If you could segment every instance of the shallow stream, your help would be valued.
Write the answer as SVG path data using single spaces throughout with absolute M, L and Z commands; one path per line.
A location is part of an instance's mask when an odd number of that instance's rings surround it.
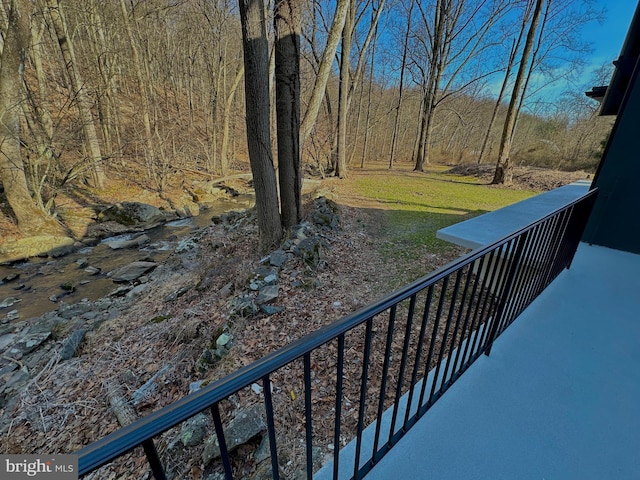
M 104 296 L 116 289 L 117 285 L 107 275 L 110 271 L 138 260 L 149 260 L 160 264 L 172 253 L 179 242 L 197 230 L 212 223 L 211 217 L 229 211 L 247 208 L 255 201 L 252 195 L 241 195 L 228 200 L 221 200 L 198 216 L 171 222 L 144 232 L 150 240 L 140 248 L 131 248 L 114 250 L 106 243 L 115 240 L 124 240 L 134 238 L 142 234 L 141 232 L 131 233 L 103 239 L 99 244 L 81 249 L 71 254 L 55 259 L 39 257 L 11 265 L 0 265 L 0 289 L 0 321 L 10 318 L 16 321 L 39 316 L 58 307 L 59 302 L 73 304 L 85 298 L 94 300 Z M 61 287 L 65 284 L 73 286 L 73 291 L 69 292 Z M 100 273 L 88 273 L 87 269 L 98 269 Z

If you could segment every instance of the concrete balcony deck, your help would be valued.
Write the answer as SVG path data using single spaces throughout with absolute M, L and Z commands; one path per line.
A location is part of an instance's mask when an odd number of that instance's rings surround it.
M 570 271 L 566 269 L 495 342 L 490 356 L 480 358 L 372 470 L 366 479 L 393 479 L 480 480 L 605 479 L 628 480 L 640 478 L 640 256 L 581 243 Z M 318 478 L 330 478 L 329 465 L 319 473 Z M 353 474 L 352 468 L 340 473 Z

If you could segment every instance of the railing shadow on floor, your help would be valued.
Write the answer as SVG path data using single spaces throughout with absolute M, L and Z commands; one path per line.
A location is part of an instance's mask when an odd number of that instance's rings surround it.
M 264 407 L 273 479 L 281 477 L 282 443 L 299 448 L 299 455 L 288 451 L 287 456 L 309 478 L 318 464 L 313 447 L 324 446 L 330 453 L 334 478 L 344 478 L 345 465 L 349 465 L 346 478 L 362 478 L 430 408 L 481 355 L 490 353 L 493 342 L 562 270 L 570 266 L 597 194 L 596 189 L 520 230 L 490 245 L 476 250 L 372 304 L 290 344 L 235 372 L 79 450 L 79 474 L 83 476 L 142 446 L 153 476 L 158 480 L 168 478 L 155 444 L 164 441 L 160 435 L 199 413 L 209 411 L 221 454 L 221 468 L 226 479 L 241 478 L 237 463 L 228 452 L 226 433 L 228 397 L 258 398 Z M 262 385 L 260 395 L 239 395 L 256 384 Z M 341 449 L 353 437 L 353 449 Z M 363 436 L 367 424 L 372 434 Z

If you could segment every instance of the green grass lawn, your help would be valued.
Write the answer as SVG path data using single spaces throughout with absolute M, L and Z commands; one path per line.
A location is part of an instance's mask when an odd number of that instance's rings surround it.
M 432 167 L 424 174 L 412 174 L 407 172 L 373 171 L 362 174 L 353 179 L 353 194 L 373 200 L 381 205 L 385 212 L 384 236 L 388 239 L 383 247 L 391 259 L 398 256 L 409 258 L 416 254 L 427 252 L 432 253 L 443 253 L 453 250 L 454 246 L 436 238 L 436 230 L 525 199 L 540 192 L 493 187 L 483 184 L 476 178 L 445 174 L 446 167 Z

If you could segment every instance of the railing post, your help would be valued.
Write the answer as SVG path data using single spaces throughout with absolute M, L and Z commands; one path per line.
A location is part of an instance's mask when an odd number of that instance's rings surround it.
M 488 356 L 490 353 L 497 334 L 498 328 L 502 321 L 502 317 L 511 294 L 513 287 L 516 272 L 518 269 L 524 248 L 524 247 L 529 236 L 530 230 L 528 230 L 519 237 L 518 240 L 515 253 L 510 266 L 506 284 L 501 298 L 499 302 L 491 328 L 485 349 L 484 354 Z

